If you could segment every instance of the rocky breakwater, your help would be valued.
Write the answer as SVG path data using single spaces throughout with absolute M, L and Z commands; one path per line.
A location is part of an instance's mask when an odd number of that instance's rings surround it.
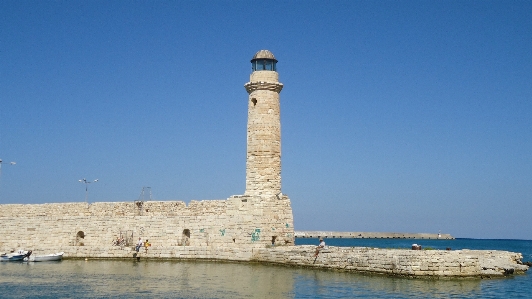
M 504 251 L 470 250 L 459 250 L 453 251 L 431 250 L 384 249 L 360 247 L 329 247 L 319 253 L 318 257 L 314 257 L 315 246 L 305 245 L 303 246 L 288 246 L 253 249 L 253 259 L 257 261 L 288 265 L 322 268 L 363 273 L 426 278 L 465 278 L 474 277 L 478 278 L 503 277 L 507 275 L 524 273 L 528 270 L 528 266 L 522 264 L 522 254 Z

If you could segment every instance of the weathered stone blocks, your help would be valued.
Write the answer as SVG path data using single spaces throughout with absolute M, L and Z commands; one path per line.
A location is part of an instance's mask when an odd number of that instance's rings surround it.
M 445 251 L 437 250 L 417 251 L 398 249 L 372 249 L 356 247 L 351 247 L 347 249 L 343 247 L 330 247 L 326 250 L 320 252 L 318 258 L 314 258 L 314 246 L 297 246 L 293 247 L 280 247 L 254 250 L 254 260 L 283 264 L 313 267 L 321 267 L 342 270 L 401 276 L 428 277 L 466 277 L 501 276 L 516 273 L 522 273 L 529 268 L 520 264 L 520 254 L 502 251 L 494 251 L 492 259 L 486 260 L 486 251 Z

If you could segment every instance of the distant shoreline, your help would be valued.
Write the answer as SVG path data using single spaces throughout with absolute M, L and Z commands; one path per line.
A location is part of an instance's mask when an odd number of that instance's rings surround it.
M 382 239 L 432 239 L 451 240 L 455 239 L 452 235 L 448 234 L 420 233 L 402 233 L 380 232 L 346 232 L 324 231 L 294 231 L 295 238 L 339 238 Z

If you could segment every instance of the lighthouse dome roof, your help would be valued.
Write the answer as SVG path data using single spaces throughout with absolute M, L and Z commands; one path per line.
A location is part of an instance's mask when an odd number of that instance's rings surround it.
M 275 60 L 277 63 L 277 59 L 274 57 L 273 53 L 268 50 L 259 50 L 254 56 L 252 60 L 263 59 L 268 59 Z

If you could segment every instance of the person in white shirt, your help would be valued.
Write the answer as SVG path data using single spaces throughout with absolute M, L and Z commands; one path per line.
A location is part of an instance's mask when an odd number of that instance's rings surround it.
M 323 239 L 324 238 L 320 238 L 319 240 L 320 242 L 319 244 L 316 248 L 315 254 L 314 257 L 317 257 L 319 253 L 323 248 L 324 250 L 325 244 L 325 243 Z
M 137 253 L 138 252 L 139 252 L 140 247 L 144 246 L 143 245 L 143 242 L 141 238 L 139 236 L 139 239 L 135 249 Z

